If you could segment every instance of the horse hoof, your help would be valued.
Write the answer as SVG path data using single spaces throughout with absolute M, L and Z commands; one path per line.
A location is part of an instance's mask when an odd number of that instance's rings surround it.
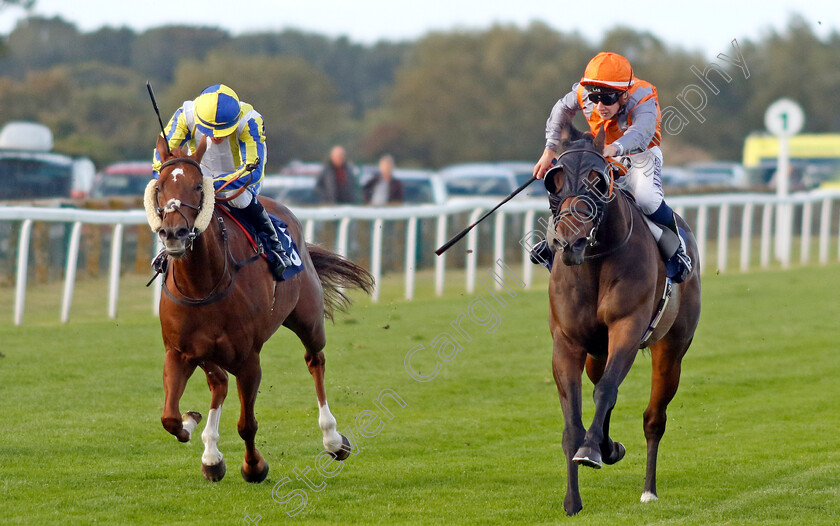
M 334 452 L 328 452 L 335 460 L 342 461 L 347 458 L 352 450 L 349 440 L 342 434 L 342 446 L 338 451 Z
M 565 499 L 564 504 L 564 509 L 568 517 L 569 516 L 574 516 L 582 510 L 582 503 L 579 497 L 570 499 L 569 498 Z
M 202 474 L 208 481 L 215 482 L 222 480 L 226 473 L 226 465 L 223 458 L 218 464 L 212 465 L 206 465 L 202 464 Z
M 268 463 L 264 459 L 260 459 L 260 461 L 253 469 L 252 473 L 250 467 L 245 461 L 241 467 L 241 475 L 246 482 L 255 483 L 260 483 L 264 481 L 267 476 L 269 469 Z
M 651 502 L 659 500 L 658 499 L 657 495 L 651 492 L 647 491 L 645 491 L 642 495 L 640 499 L 640 502 L 644 503 Z
M 592 448 L 584 446 L 579 448 L 573 459 L 574 462 L 578 464 L 596 469 L 600 469 L 602 466 L 602 458 L 600 452 Z
M 626 448 L 622 443 L 618 442 L 614 442 L 612 448 L 610 452 L 607 456 L 603 458 L 603 463 L 609 465 L 614 464 L 623 459 L 626 453 Z
M 195 422 L 196 427 L 201 421 L 202 419 L 202 414 L 196 411 L 188 411 L 182 416 L 182 420 L 184 420 L 188 417 L 192 418 Z

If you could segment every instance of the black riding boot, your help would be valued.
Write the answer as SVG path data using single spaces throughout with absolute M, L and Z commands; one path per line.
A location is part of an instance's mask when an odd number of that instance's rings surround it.
M 666 269 L 668 276 L 672 278 L 674 282 L 679 283 L 685 280 L 692 271 L 692 265 L 691 260 L 687 253 L 685 242 L 678 229 L 675 214 L 670 214 L 670 221 L 665 221 L 657 224 L 664 228 L 658 244 L 660 250 L 666 263 Z
M 246 218 L 256 229 L 258 233 L 264 234 L 268 241 L 267 254 L 269 258 L 269 263 L 273 266 L 272 273 L 277 280 L 281 280 L 284 270 L 293 265 L 289 257 L 283 248 L 280 242 L 273 224 L 268 214 L 258 199 L 255 196 L 251 203 L 246 207 L 241 209 L 243 214 Z

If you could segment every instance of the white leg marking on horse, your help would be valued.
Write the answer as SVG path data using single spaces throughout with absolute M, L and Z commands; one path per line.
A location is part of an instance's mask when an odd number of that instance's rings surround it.
M 192 416 L 188 414 L 184 414 L 182 417 L 182 426 L 184 430 L 186 430 L 191 439 L 192 434 L 198 423 Z
M 217 446 L 219 438 L 219 424 L 221 412 L 221 405 L 217 408 L 210 408 L 206 426 L 202 434 L 202 441 L 204 442 L 205 448 L 202 458 L 202 464 L 209 466 L 215 465 L 222 461 L 223 457 Z
M 340 450 L 342 446 L 342 437 L 337 431 L 337 421 L 331 413 L 327 401 L 319 409 L 319 425 L 321 428 L 324 436 L 323 443 L 325 449 L 332 452 L 336 452 Z
M 645 491 L 642 495 L 640 501 L 643 503 L 651 502 L 653 501 L 657 501 L 658 499 L 657 495 L 651 492 L 647 491 Z

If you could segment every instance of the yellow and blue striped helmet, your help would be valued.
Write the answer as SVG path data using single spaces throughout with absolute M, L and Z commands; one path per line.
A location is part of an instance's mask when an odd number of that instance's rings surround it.
M 236 93 L 229 87 L 223 84 L 215 84 L 205 89 L 195 101 L 196 128 L 204 134 L 213 137 L 224 137 L 230 135 L 236 128 L 241 116 L 240 102 Z

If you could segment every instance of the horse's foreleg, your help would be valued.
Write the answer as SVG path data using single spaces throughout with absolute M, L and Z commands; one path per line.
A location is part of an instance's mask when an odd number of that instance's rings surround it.
M 623 458 L 626 452 L 625 448 L 621 443 L 612 441 L 609 431 L 611 410 L 607 412 L 603 427 L 603 438 L 600 445 L 600 450 L 603 463 L 608 464 L 614 464 Z M 605 371 L 606 361 L 598 359 L 588 354 L 586 362 L 586 371 L 588 376 L 594 385 L 600 381 Z
M 167 349 L 165 355 L 163 375 L 165 394 L 165 401 L 161 421 L 164 428 L 182 442 L 188 442 L 193 431 L 201 419 L 200 413 L 190 411 L 181 416 L 179 408 L 179 402 L 188 380 L 196 366 L 191 364 L 177 351 L 173 349 Z
M 241 470 L 241 474 L 246 481 L 258 483 L 264 481 L 270 468 L 255 446 L 255 437 L 258 427 L 254 412 L 254 407 L 261 378 L 261 370 L 258 352 L 253 352 L 251 358 L 237 371 L 237 384 L 241 405 L 241 414 L 238 423 L 238 431 L 246 446 L 245 456 Z
M 205 446 L 204 452 L 202 456 L 202 472 L 205 478 L 214 482 L 222 479 L 226 472 L 226 467 L 222 453 L 218 450 L 219 432 L 219 426 L 222 404 L 227 394 L 228 386 L 228 373 L 217 365 L 206 361 L 201 366 L 205 373 L 211 393 L 211 404 L 206 425 L 202 435 L 202 440 Z
M 579 491 L 578 478 L 578 466 L 573 461 L 573 456 L 583 441 L 585 431 L 582 421 L 582 388 L 581 383 L 585 352 L 570 353 L 555 343 L 552 362 L 553 374 L 560 398 L 564 419 L 564 425 L 562 442 L 564 453 L 566 457 L 567 475 L 567 483 L 564 508 L 568 516 L 574 515 L 582 509 L 582 503 Z
M 607 463 L 614 463 L 624 456 L 624 447 L 619 443 L 612 443 L 608 436 L 609 419 L 616 402 L 619 386 L 631 368 L 638 350 L 636 341 L 630 336 L 637 333 L 634 327 L 621 324 L 610 328 L 608 356 L 603 373 L 594 390 L 595 412 L 592 423 L 586 433 L 583 443 L 574 456 L 574 461 L 587 467 L 600 468 L 603 463 L 602 447 L 609 452 Z
M 647 443 L 647 462 L 644 491 L 641 497 L 641 502 L 650 502 L 658 499 L 656 487 L 656 467 L 659 443 L 665 431 L 666 423 L 666 408 L 677 392 L 681 370 L 681 360 L 689 345 L 673 346 L 663 340 L 651 346 L 652 362 L 652 377 L 650 403 L 644 413 L 644 430 Z
M 337 422 L 329 409 L 324 385 L 325 367 L 325 356 L 322 350 L 313 353 L 308 345 L 305 357 L 307 366 L 313 378 L 319 407 L 319 426 L 322 430 L 324 448 L 331 453 L 336 460 L 344 460 L 349 456 L 351 448 L 348 439 L 337 431 Z

